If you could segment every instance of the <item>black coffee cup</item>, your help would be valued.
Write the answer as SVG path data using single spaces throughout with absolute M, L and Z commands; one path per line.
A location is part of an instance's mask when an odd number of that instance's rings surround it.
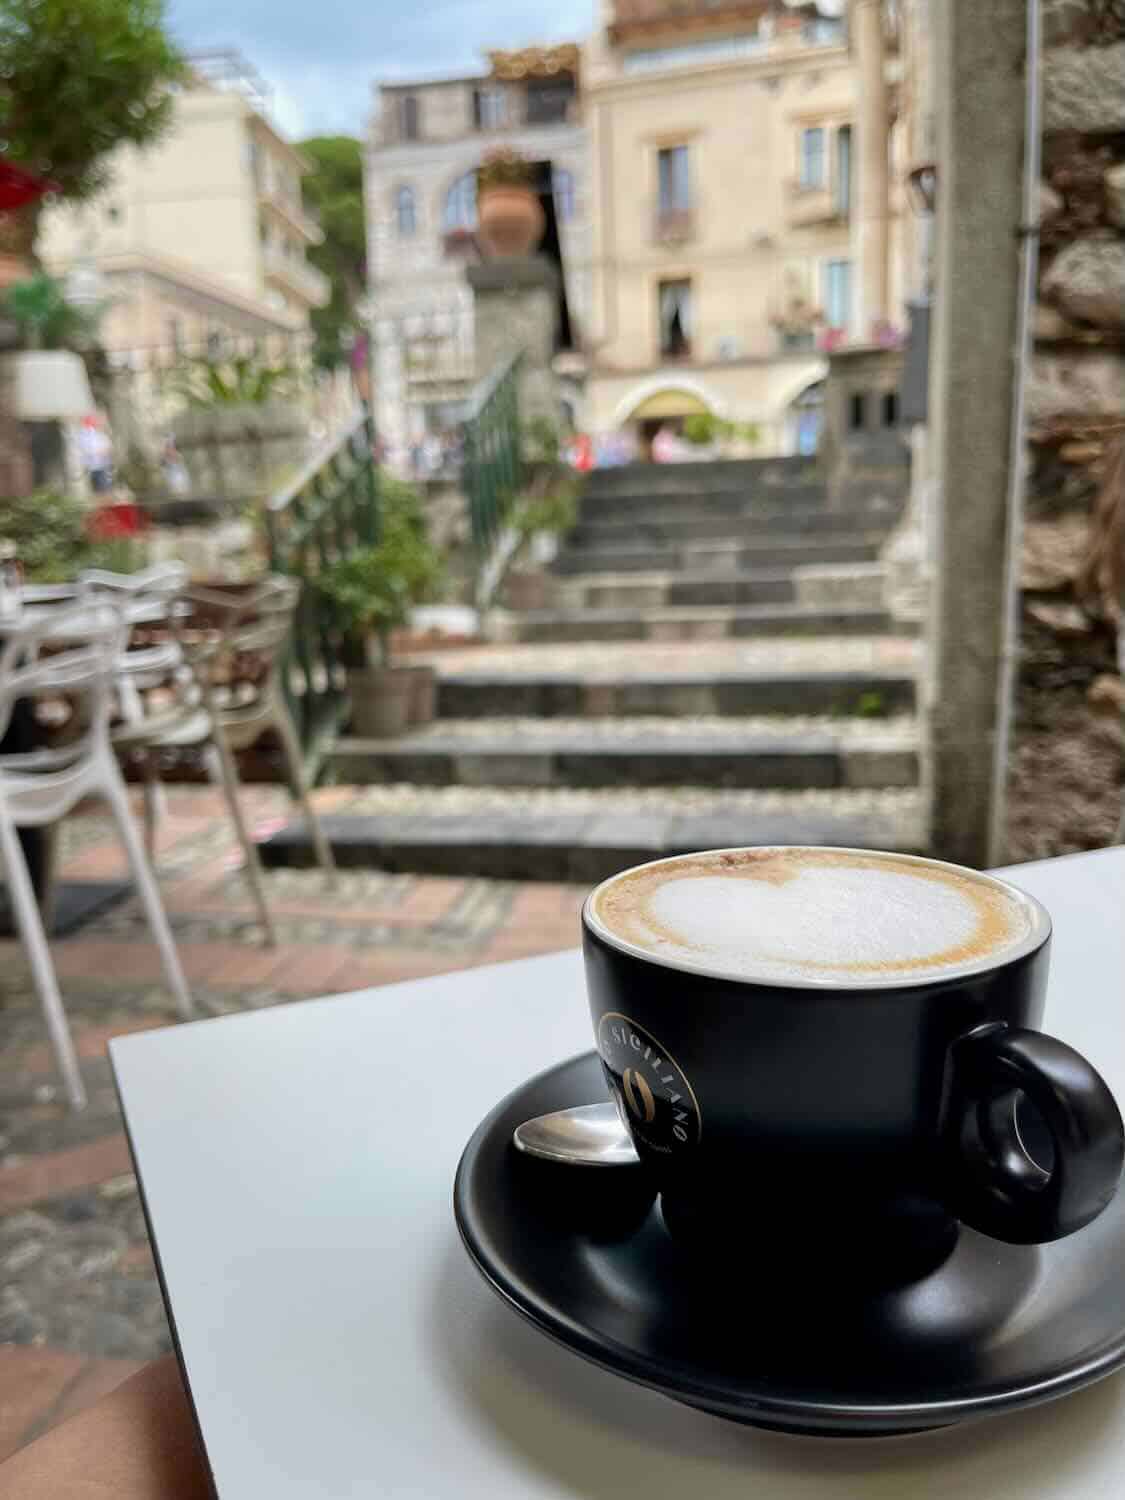
M 1023 925 L 1020 940 L 974 955 L 935 977 L 779 978 L 717 972 L 703 962 L 662 956 L 613 931 L 599 913 L 600 897 L 625 876 L 606 882 L 589 897 L 583 912 L 585 965 L 596 1043 L 606 1077 L 639 1153 L 659 1184 L 663 1217 L 675 1241 L 689 1250 L 800 1274 L 825 1267 L 884 1282 L 917 1277 L 941 1262 L 955 1244 L 959 1223 L 1008 1244 L 1042 1244 L 1074 1233 L 1102 1212 L 1116 1191 L 1125 1153 L 1123 1120 L 1106 1083 L 1071 1047 L 1036 1030 L 1044 1009 L 1051 933 L 1050 915 L 1035 899 L 1001 881 L 939 862 L 857 851 L 830 852 L 981 882 L 1017 904 Z M 811 856 L 830 850 L 734 851 L 686 859 Z M 686 863 L 681 859 L 640 867 L 643 872 Z

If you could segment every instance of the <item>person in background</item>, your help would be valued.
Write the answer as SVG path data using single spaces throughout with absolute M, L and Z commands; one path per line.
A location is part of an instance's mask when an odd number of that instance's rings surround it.
M 83 421 L 78 436 L 78 447 L 82 462 L 88 476 L 93 493 L 98 495 L 110 493 L 113 485 L 113 445 L 103 420 L 98 415 L 88 415 Z
M 170 494 L 177 497 L 186 496 L 190 491 L 190 477 L 185 463 L 176 445 L 174 438 L 170 436 L 165 441 L 160 460 L 160 467 L 165 486 Z
M 674 463 L 679 460 L 681 453 L 681 444 L 673 431 L 668 425 L 662 425 L 654 436 L 651 444 L 652 460 L 659 464 Z

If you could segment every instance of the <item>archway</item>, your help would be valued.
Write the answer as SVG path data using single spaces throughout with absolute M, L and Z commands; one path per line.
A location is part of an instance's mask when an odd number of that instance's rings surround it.
M 618 404 L 614 414 L 614 430 L 629 427 L 636 436 L 641 458 L 649 458 L 653 437 L 663 426 L 679 432 L 691 416 L 723 417 L 723 406 L 701 382 L 689 377 L 654 377 L 634 390 Z

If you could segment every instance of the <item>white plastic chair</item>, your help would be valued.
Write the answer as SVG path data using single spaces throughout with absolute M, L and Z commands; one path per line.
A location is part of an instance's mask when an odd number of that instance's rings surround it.
M 202 750 L 209 775 L 222 790 L 244 855 L 244 869 L 268 943 L 277 941 L 267 905 L 259 853 L 241 812 L 240 786 L 234 754 L 252 746 L 267 729 L 279 738 L 292 793 L 302 807 L 320 866 L 331 880 L 336 869 L 332 852 L 311 800 L 298 737 L 287 707 L 283 684 L 284 654 L 300 592 L 299 581 L 272 574 L 256 586 L 229 592 L 193 588 L 167 600 L 166 637 L 162 644 L 128 651 L 122 662 L 122 681 L 135 680 L 147 692 L 163 685 L 162 703 L 153 710 L 123 702 L 125 723 L 112 732 L 117 750 L 139 754 L 146 779 L 145 840 L 152 858 L 159 805 L 156 796 L 160 759 L 188 749 Z M 134 575 L 138 598 L 151 591 L 152 579 Z M 129 595 L 129 577 L 109 575 L 120 595 Z
M 16 829 L 54 823 L 87 796 L 101 795 L 108 803 L 127 854 L 139 897 L 182 1016 L 192 1015 L 192 1002 L 155 880 L 131 814 L 125 785 L 110 741 L 109 728 L 117 667 L 129 629 L 117 608 L 87 601 L 53 610 L 29 626 L 11 633 L 0 654 L 0 736 L 5 732 L 15 703 L 22 698 L 64 697 L 75 704 L 76 738 L 62 746 L 0 757 L 0 856 L 18 929 L 25 948 L 60 1071 L 72 1106 L 80 1110 L 87 1100 L 40 913 Z

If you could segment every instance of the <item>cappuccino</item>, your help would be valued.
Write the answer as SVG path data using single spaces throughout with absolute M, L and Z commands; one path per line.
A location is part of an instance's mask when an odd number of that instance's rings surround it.
M 589 914 L 609 939 L 643 951 L 671 965 L 729 978 L 859 988 L 943 977 L 1007 956 L 1036 933 L 1040 921 L 1035 906 L 1009 887 L 966 870 L 906 856 L 812 848 L 763 848 L 709 853 L 662 861 L 626 872 L 604 883 L 591 898 Z

